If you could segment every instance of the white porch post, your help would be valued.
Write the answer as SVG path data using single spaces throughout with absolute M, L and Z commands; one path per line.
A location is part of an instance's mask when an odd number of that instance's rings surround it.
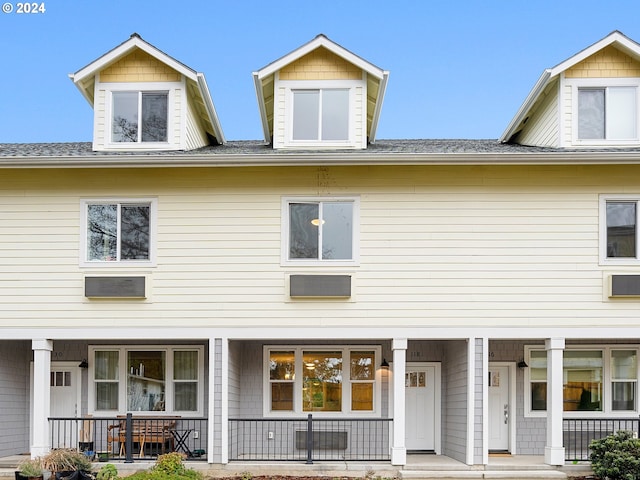
M 50 340 L 32 340 L 32 347 L 34 358 L 33 381 L 33 409 L 32 413 L 33 421 L 33 442 L 30 448 L 31 456 L 33 458 L 44 455 L 50 451 L 50 446 L 48 442 L 49 434 L 49 429 L 48 418 L 50 414 L 50 382 L 51 360 L 51 353 L 53 349 L 53 342 Z
M 565 342 L 564 338 L 550 338 L 545 341 L 545 348 L 547 352 L 547 421 L 546 426 L 547 436 L 545 450 L 545 463 L 552 465 L 564 465 L 563 428 L 563 353 L 565 346 Z
M 392 373 L 394 402 L 393 400 L 393 444 L 391 450 L 391 465 L 406 465 L 405 428 L 405 382 L 407 338 L 401 338 L 399 339 L 393 339 L 392 345 L 393 351 L 393 369 Z

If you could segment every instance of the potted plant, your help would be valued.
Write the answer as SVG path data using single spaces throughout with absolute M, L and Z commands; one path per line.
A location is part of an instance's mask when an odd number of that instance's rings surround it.
M 43 474 L 43 463 L 41 458 L 34 458 L 23 461 L 18 467 L 18 475 L 16 475 L 16 479 L 18 479 L 18 476 L 25 477 L 31 479 L 42 479 L 44 475 Z
M 93 478 L 91 474 L 92 464 L 89 458 L 83 453 L 73 449 L 54 449 L 42 458 L 44 468 L 52 473 L 56 479 L 81 480 Z

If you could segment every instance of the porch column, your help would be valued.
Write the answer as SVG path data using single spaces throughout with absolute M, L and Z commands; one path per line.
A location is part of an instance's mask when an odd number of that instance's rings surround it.
M 405 428 L 405 382 L 407 338 L 401 338 L 399 339 L 393 339 L 392 345 L 393 351 L 393 369 L 392 373 L 394 402 L 393 403 L 393 444 L 391 450 L 391 465 L 406 465 Z
M 552 465 L 564 465 L 563 428 L 563 353 L 565 346 L 565 338 L 550 338 L 545 341 L 545 348 L 547 352 L 547 415 L 546 432 L 545 463 Z
M 43 455 L 49 452 L 50 446 L 48 442 L 49 434 L 49 428 L 48 419 L 50 415 L 50 382 L 51 360 L 51 353 L 53 349 L 53 340 L 32 340 L 32 348 L 34 355 L 33 380 L 33 403 L 32 407 L 33 429 L 33 442 L 30 448 L 32 458 Z

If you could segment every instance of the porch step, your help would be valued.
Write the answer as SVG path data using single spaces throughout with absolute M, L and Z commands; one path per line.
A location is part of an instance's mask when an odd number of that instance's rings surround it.
M 399 473 L 399 479 L 414 480 L 447 479 L 473 480 L 475 479 L 486 480 L 490 479 L 503 480 L 566 480 L 568 476 L 564 473 L 553 469 L 540 469 L 496 470 L 456 469 L 454 470 L 401 470 Z

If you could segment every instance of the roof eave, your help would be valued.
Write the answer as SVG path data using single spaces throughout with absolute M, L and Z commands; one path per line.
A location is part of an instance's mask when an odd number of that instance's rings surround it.
M 258 72 L 253 72 L 252 74 L 254 81 L 255 90 L 259 109 L 263 132 L 264 139 L 266 143 L 271 143 L 271 134 L 268 123 L 268 119 L 262 85 L 262 78 L 260 78 Z
M 208 88 L 204 74 L 198 72 L 196 76 L 198 86 L 202 95 L 209 119 L 213 127 L 214 134 L 219 144 L 225 144 L 226 142 L 219 119 Z
M 141 155 L 114 156 L 40 157 L 8 157 L 0 158 L 0 168 L 184 168 L 203 167 L 308 166 L 409 165 L 593 165 L 640 164 L 640 152 L 613 152 L 609 151 L 597 152 L 559 152 L 508 153 L 393 153 L 371 154 L 354 152 L 347 155 L 327 152 L 247 155 L 239 154 L 190 154 L 165 156 Z

